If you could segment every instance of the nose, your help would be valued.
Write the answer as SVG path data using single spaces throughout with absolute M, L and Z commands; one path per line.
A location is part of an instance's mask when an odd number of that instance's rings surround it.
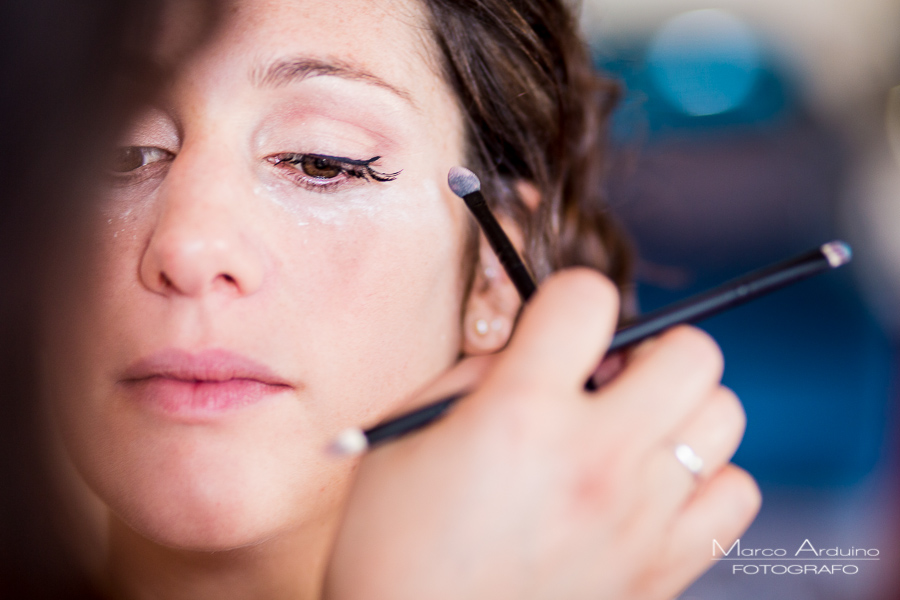
M 261 239 L 248 229 L 253 220 L 246 212 L 253 209 L 241 195 L 242 187 L 235 177 L 228 177 L 226 169 L 209 169 L 210 161 L 193 161 L 189 153 L 184 151 L 175 158 L 159 190 L 159 216 L 141 259 L 140 278 L 144 286 L 154 292 L 170 296 L 200 297 L 210 294 L 238 297 L 253 294 L 261 287 L 265 273 Z

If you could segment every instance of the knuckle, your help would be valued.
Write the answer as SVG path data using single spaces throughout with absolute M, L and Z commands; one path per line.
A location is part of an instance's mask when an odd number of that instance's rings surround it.
M 669 340 L 678 347 L 679 353 L 691 362 L 693 367 L 701 370 L 717 380 L 721 378 L 724 368 L 724 358 L 718 345 L 711 336 L 699 328 L 688 326 L 679 326 L 669 332 Z
M 742 435 L 746 426 L 746 415 L 743 406 L 734 392 L 726 387 L 720 386 L 715 396 L 716 420 L 724 425 L 737 435 Z
M 623 504 L 629 500 L 634 478 L 634 470 L 630 462 L 615 453 L 606 452 L 581 463 L 580 468 L 574 471 L 569 480 L 569 495 L 572 511 L 602 514 L 620 514 L 624 508 Z
M 730 465 L 732 478 L 732 485 L 734 489 L 734 496 L 740 503 L 736 508 L 743 511 L 746 516 L 746 520 L 750 520 L 758 513 L 762 503 L 762 495 L 759 486 L 753 477 L 743 469 L 734 465 Z

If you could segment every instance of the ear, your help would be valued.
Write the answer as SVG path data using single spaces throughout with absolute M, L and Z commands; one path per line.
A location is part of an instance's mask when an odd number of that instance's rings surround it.
M 463 321 L 463 353 L 470 356 L 493 353 L 503 348 L 509 340 L 521 302 L 517 291 L 482 233 L 479 233 L 479 259 L 476 265 L 472 288 L 467 301 Z M 515 246 L 521 250 L 523 237 L 520 230 L 505 219 L 500 219 L 501 224 Z
M 479 257 L 463 320 L 463 354 L 468 355 L 477 355 L 493 353 L 503 348 L 509 340 L 515 319 L 520 306 L 520 299 L 516 290 L 484 236 L 480 233 Z

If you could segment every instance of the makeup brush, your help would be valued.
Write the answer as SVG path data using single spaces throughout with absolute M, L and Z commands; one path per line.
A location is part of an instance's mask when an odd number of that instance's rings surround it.
M 523 302 L 527 302 L 536 290 L 536 284 L 518 253 L 489 208 L 480 190 L 481 186 L 479 178 L 471 171 L 463 167 L 455 166 L 450 169 L 448 176 L 448 185 L 455 194 L 463 199 L 478 223 L 508 276 L 516 288 Z
M 645 315 L 635 322 L 617 330 L 608 350 L 612 352 L 636 343 L 676 325 L 697 322 L 781 288 L 820 273 L 842 266 L 852 259 L 852 251 L 847 243 L 840 241 L 832 241 L 796 257 L 732 280 L 720 286 Z
M 638 343 L 679 324 L 694 323 L 806 278 L 841 266 L 851 260 L 852 254 L 850 247 L 842 241 L 832 241 L 792 259 L 752 272 L 713 289 L 644 316 L 633 323 L 617 330 L 607 351 L 608 354 Z M 462 392 L 407 413 L 366 430 L 351 428 L 343 431 L 330 446 L 333 452 L 342 455 L 358 454 L 370 447 L 410 433 L 436 420 L 468 392 Z M 527 270 L 518 270 L 514 276 L 510 269 L 518 264 L 524 269 L 524 265 L 481 197 L 479 178 L 466 169 L 455 168 L 450 173 L 451 189 L 463 198 L 472 209 L 474 203 L 485 218 L 476 216 L 481 224 L 486 222 L 494 224 L 485 233 L 498 255 L 497 247 L 504 248 L 508 260 L 501 262 L 513 282 L 524 275 L 532 287 L 529 298 L 535 288 Z M 597 389 L 592 379 L 585 384 L 587 390 Z M 470 204 L 468 197 L 474 197 L 476 201 Z M 453 181 L 454 174 L 458 175 L 455 185 Z

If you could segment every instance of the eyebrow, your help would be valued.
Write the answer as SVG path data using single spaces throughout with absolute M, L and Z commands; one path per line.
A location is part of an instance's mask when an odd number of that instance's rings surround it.
M 302 81 L 307 78 L 321 76 L 334 76 L 353 81 L 359 81 L 380 87 L 389 91 L 416 107 L 409 92 L 390 83 L 366 70 L 338 60 L 325 61 L 319 59 L 304 57 L 290 57 L 259 65 L 250 71 L 250 81 L 255 87 L 266 88 L 275 88 Z

